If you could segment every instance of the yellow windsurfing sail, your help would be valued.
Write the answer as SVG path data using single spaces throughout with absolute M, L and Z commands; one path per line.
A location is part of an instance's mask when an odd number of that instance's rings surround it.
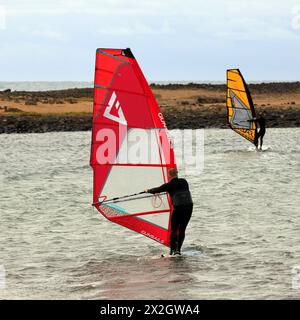
M 256 141 L 257 131 L 256 123 L 247 120 L 252 120 L 255 116 L 255 111 L 252 99 L 250 93 L 241 73 L 240 73 L 239 69 L 228 69 L 227 72 L 227 102 L 228 118 L 228 122 L 231 128 L 236 132 L 251 142 L 255 144 Z

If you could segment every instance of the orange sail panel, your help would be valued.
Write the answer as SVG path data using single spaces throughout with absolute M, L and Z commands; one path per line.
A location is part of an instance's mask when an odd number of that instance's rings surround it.
M 227 100 L 228 122 L 231 128 L 246 139 L 253 143 L 255 142 L 257 131 L 256 123 L 248 121 L 255 117 L 255 111 L 253 102 L 250 93 L 241 73 L 238 69 L 228 69 L 227 72 Z
M 169 247 L 170 229 L 170 220 L 172 209 L 171 201 L 167 193 L 157 196 L 150 194 L 140 193 L 145 189 L 162 185 L 168 181 L 168 170 L 176 167 L 172 143 L 163 116 L 151 90 L 137 62 L 130 49 L 97 49 L 96 58 L 92 139 L 91 152 L 91 164 L 94 174 L 93 203 L 99 212 L 110 221 L 137 232 Z

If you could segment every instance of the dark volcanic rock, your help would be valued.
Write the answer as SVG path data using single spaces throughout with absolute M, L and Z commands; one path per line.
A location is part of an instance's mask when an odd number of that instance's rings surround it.
M 25 116 L 0 116 L 0 133 L 36 133 L 66 131 L 86 131 L 91 130 L 92 124 L 92 115 L 76 116 Z
M 87 131 L 91 130 L 92 124 L 92 115 L 53 115 L 41 116 L 13 115 L 5 114 L 0 117 L 0 133 L 36 133 L 58 131 Z M 214 108 L 203 110 L 180 110 L 169 108 L 162 111 L 169 129 L 186 129 L 209 128 L 228 128 L 226 110 Z M 300 110 L 290 109 L 283 111 L 275 109 L 269 109 L 266 116 L 267 122 L 267 128 L 276 127 L 300 127 Z
M 10 93 L 11 91 L 11 89 L 6 89 L 1 92 L 3 93 Z

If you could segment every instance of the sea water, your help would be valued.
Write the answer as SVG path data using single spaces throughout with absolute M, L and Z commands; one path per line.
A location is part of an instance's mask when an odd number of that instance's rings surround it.
M 186 174 L 195 203 L 192 217 L 186 232 L 182 258 L 160 258 L 160 254 L 167 253 L 167 248 L 154 241 L 108 221 L 92 208 L 92 170 L 89 165 L 91 132 L 0 135 L 1 152 L 0 157 L 0 264 L 1 274 L 0 299 L 281 299 L 300 299 L 300 219 L 299 184 L 300 128 L 287 129 L 268 129 L 265 138 L 265 152 L 255 152 L 250 143 L 230 130 L 209 129 L 204 131 L 204 165 L 202 174 Z M 174 138 L 180 132 L 172 131 Z

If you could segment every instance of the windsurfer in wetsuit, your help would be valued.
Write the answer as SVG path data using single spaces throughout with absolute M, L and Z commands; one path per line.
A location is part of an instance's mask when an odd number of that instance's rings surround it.
M 181 249 L 185 236 L 185 231 L 191 217 L 193 209 L 193 204 L 191 194 L 190 194 L 188 182 L 182 178 L 178 178 L 178 171 L 175 169 L 170 169 L 168 173 L 170 178 L 169 182 L 164 184 L 159 187 L 154 188 L 145 190 L 145 192 L 155 194 L 163 192 L 168 192 L 172 200 L 173 208 L 171 219 L 170 251 L 170 255 L 176 254 L 180 254 Z
M 259 129 L 259 130 L 254 141 L 257 151 L 258 150 L 258 141 L 260 137 L 260 147 L 259 149 L 262 150 L 263 141 L 263 137 L 264 137 L 266 131 L 265 126 L 266 122 L 264 116 L 264 112 L 260 112 L 257 118 L 254 118 L 250 120 L 247 121 L 250 122 L 254 122 L 258 125 Z

